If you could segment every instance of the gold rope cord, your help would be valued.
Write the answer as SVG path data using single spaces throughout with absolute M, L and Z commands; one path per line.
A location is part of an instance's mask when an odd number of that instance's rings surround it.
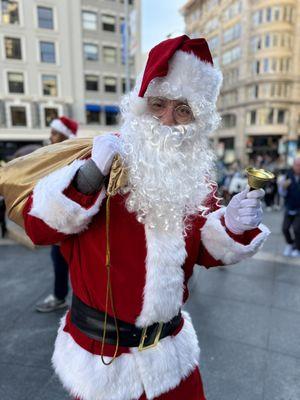
M 101 353 L 101 360 L 104 365 L 110 365 L 115 360 L 119 347 L 119 332 L 116 315 L 114 306 L 112 289 L 111 280 L 111 270 L 110 247 L 109 235 L 110 217 L 110 201 L 111 197 L 108 193 L 106 204 L 106 263 L 107 277 L 106 298 L 105 311 L 104 326 L 102 338 Z M 112 310 L 117 334 L 117 342 L 115 351 L 112 359 L 108 362 L 104 361 L 104 356 L 103 354 L 107 328 L 107 323 L 108 305 L 109 299 L 110 301 Z

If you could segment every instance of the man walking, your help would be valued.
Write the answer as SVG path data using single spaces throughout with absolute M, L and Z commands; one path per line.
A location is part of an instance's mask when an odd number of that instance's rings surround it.
M 54 244 L 51 248 L 51 257 L 54 269 L 54 292 L 48 295 L 43 301 L 36 304 L 36 310 L 43 313 L 55 311 L 59 309 L 66 308 L 67 306 L 66 298 L 69 290 L 69 272 L 68 265 L 61 253 L 59 244 Z M 76 137 L 78 126 L 77 122 L 67 117 L 63 116 L 53 120 L 51 124 L 50 140 L 51 144 L 62 142 L 70 138 Z
M 299 257 L 300 255 L 300 158 L 295 158 L 292 169 L 287 173 L 286 177 L 287 178 L 280 182 L 280 188 L 281 192 L 285 199 L 285 211 L 282 229 L 283 234 L 287 243 L 283 253 L 284 256 Z

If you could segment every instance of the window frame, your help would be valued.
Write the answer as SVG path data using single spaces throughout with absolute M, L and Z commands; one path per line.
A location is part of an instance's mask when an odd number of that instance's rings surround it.
M 101 83 L 100 80 L 100 76 L 96 74 L 89 73 L 85 73 L 84 76 L 85 87 L 85 91 L 92 92 L 100 92 L 100 87 Z M 87 79 L 88 77 L 92 77 L 97 78 L 97 89 L 88 89 L 87 86 Z
M 3 22 L 3 14 L 2 12 L 3 0 L 0 0 L 0 23 L 4 25 L 5 26 L 21 26 L 23 25 L 22 16 L 22 4 L 20 0 L 13 0 L 14 2 L 18 4 L 18 23 L 12 23 L 14 24 L 8 23 L 7 24 Z
M 59 83 L 59 78 L 57 74 L 52 72 L 47 73 L 43 72 L 40 75 L 40 82 L 41 88 L 40 92 L 43 97 L 50 98 L 55 98 L 59 97 L 60 90 Z M 43 77 L 45 76 L 54 76 L 56 79 L 56 95 L 48 95 L 44 93 Z
M 37 28 L 43 30 L 53 31 L 56 29 L 55 22 L 55 12 L 54 7 L 49 6 L 47 5 L 37 4 L 36 7 L 36 14 L 37 24 Z M 40 21 L 39 16 L 39 8 L 48 9 L 50 9 L 52 12 L 52 28 L 46 27 L 41 27 L 39 24 Z
M 13 35 L 7 34 L 9 35 L 4 34 L 2 44 L 3 42 L 3 49 L 4 59 L 8 61 L 17 62 L 23 62 L 26 60 L 24 50 L 24 45 L 23 43 L 24 41 L 22 37 L 20 37 Z M 15 39 L 20 41 L 21 58 L 11 58 L 7 57 L 6 48 L 6 40 L 4 39 Z
M 7 94 L 12 95 L 26 95 L 26 85 L 27 87 L 25 73 L 24 71 L 18 71 L 10 70 L 10 69 L 5 71 L 5 75 L 6 79 L 5 78 L 6 84 L 7 91 L 6 89 Z M 9 74 L 19 74 L 23 76 L 23 92 L 11 92 L 9 82 L 10 84 L 9 78 Z
M 39 61 L 41 64 L 46 65 L 58 65 L 58 55 L 57 46 L 57 42 L 53 40 L 51 41 L 47 39 L 46 40 L 42 39 L 38 39 Z M 47 62 L 42 60 L 41 44 L 43 43 L 50 43 L 54 45 L 54 50 L 55 62 Z
M 106 93 L 118 93 L 118 80 L 116 76 L 104 76 L 103 79 L 103 92 Z M 106 82 L 105 84 L 106 79 L 114 79 L 115 81 L 115 88 L 116 90 L 114 91 L 110 90 L 106 90 L 106 86 L 107 88 Z
M 97 10 L 93 10 L 83 9 L 81 11 L 81 19 L 82 29 L 88 31 L 95 32 L 99 30 L 99 16 Z M 84 25 L 84 16 L 85 12 L 87 14 L 94 14 L 96 17 L 96 28 L 94 29 L 86 28 Z
M 100 54 L 99 43 L 91 42 L 83 42 L 83 55 L 84 61 L 93 62 L 99 62 L 100 60 Z M 97 49 L 97 58 L 94 59 L 86 58 L 85 46 L 95 46 Z

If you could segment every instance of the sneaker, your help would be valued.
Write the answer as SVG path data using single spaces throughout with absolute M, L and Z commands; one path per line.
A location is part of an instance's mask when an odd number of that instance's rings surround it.
M 300 257 L 300 250 L 296 249 L 294 249 L 291 253 L 291 257 Z
M 291 256 L 291 255 L 293 251 L 293 245 L 289 244 L 288 243 L 285 247 L 285 248 L 283 252 L 283 256 L 287 257 Z
M 57 299 L 54 295 L 50 294 L 52 295 L 47 296 L 41 303 L 37 303 L 36 306 L 36 311 L 44 313 L 51 312 L 68 307 L 68 305 L 66 301 Z

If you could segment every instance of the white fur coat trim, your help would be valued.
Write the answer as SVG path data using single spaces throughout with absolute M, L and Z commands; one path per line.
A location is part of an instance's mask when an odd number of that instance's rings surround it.
M 35 187 L 33 193 L 33 203 L 30 215 L 34 216 L 41 219 L 49 226 L 59 232 L 67 234 L 76 234 L 84 230 L 88 225 L 92 218 L 99 210 L 102 201 L 105 196 L 105 188 L 101 191 L 95 203 L 88 209 L 83 208 L 77 203 L 73 201 L 62 193 L 70 184 L 79 168 L 85 163 L 85 160 L 75 160 L 71 164 L 53 172 L 39 181 Z
M 147 399 L 151 400 L 160 395 L 169 391 L 179 385 L 197 366 L 200 352 L 197 337 L 188 314 L 184 312 L 184 326 L 176 336 L 163 338 L 156 347 L 139 352 L 137 348 L 133 348 L 131 354 L 123 354 L 116 358 L 110 366 L 105 366 L 101 361 L 100 356 L 91 354 L 80 347 L 69 334 L 63 331 L 66 317 L 62 319 L 55 345 L 52 361 L 54 367 L 65 388 L 69 391 L 72 396 L 77 396 L 84 400 L 137 400 L 145 391 Z M 107 357 L 107 361 L 111 358 Z
M 182 232 L 167 232 L 162 230 L 149 228 L 145 225 L 145 230 L 147 247 L 146 268 L 146 281 L 143 296 L 143 305 L 141 313 L 137 319 L 136 326 L 143 327 L 159 321 L 167 322 L 177 314 L 182 306 L 183 300 L 184 284 L 184 272 L 182 267 L 187 255 L 185 247 L 185 241 Z
M 263 244 L 270 233 L 269 229 L 261 223 L 259 226 L 260 232 L 248 245 L 244 245 L 237 242 L 228 235 L 225 228 L 220 221 L 225 212 L 225 207 L 209 214 L 205 223 L 201 231 L 201 238 L 206 249 L 216 260 L 220 260 L 225 264 L 234 264 L 256 253 Z

